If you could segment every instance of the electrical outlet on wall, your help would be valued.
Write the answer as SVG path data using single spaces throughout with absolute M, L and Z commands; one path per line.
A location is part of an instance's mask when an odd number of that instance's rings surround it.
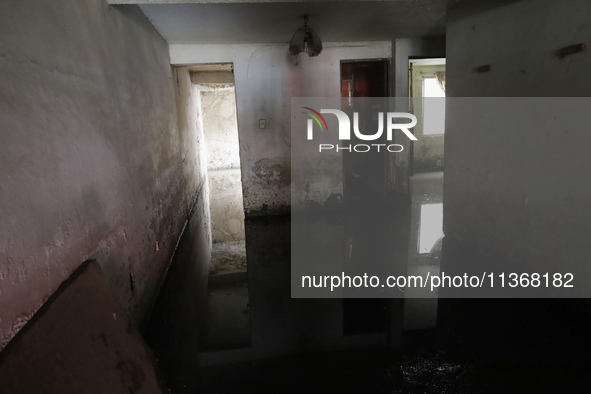
M 266 127 L 266 119 L 260 119 L 259 121 L 259 125 L 260 129 L 265 129 Z

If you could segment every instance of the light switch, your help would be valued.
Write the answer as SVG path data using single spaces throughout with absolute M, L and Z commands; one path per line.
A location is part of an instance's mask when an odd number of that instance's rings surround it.
M 259 125 L 260 129 L 265 129 L 266 127 L 266 119 L 260 119 L 259 121 Z

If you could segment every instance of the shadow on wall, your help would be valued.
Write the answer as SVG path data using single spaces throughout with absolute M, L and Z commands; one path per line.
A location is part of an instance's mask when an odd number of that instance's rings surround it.
M 189 219 L 178 245 L 155 305 L 151 319 L 144 335 L 159 361 L 168 384 L 172 390 L 181 388 L 191 389 L 195 383 L 195 376 L 198 370 L 199 334 L 202 330 L 207 298 L 209 262 L 211 257 L 211 244 L 208 228 L 208 216 L 200 214 L 206 207 L 205 202 L 201 199 L 197 204 L 194 212 Z
M 189 68 L 181 67 L 173 69 L 177 83 L 175 87 L 178 123 L 187 138 L 185 146 L 197 146 L 197 154 L 187 158 L 196 169 L 200 184 L 194 195 L 195 200 L 167 271 L 144 336 L 158 358 L 169 387 L 175 392 L 184 387 L 190 389 L 195 385 L 194 377 L 198 368 L 198 334 L 201 330 L 207 295 L 207 281 L 211 255 L 211 237 L 209 195 L 209 187 L 205 176 L 206 165 L 202 131 L 198 119 L 199 94 L 191 80 Z

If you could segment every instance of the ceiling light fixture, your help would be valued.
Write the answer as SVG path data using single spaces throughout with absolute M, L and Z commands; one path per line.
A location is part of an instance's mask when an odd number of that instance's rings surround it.
M 292 55 L 297 57 L 299 53 L 306 52 L 311 57 L 319 56 L 323 49 L 322 43 L 318 34 L 307 25 L 309 19 L 308 16 L 304 16 L 305 25 L 297 30 L 292 39 L 290 44 L 289 51 Z

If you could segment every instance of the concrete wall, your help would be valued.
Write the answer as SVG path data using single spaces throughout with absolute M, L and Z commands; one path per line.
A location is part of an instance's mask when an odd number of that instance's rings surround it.
M 208 179 L 210 191 L 211 227 L 213 242 L 223 242 L 244 240 L 244 214 L 240 162 L 238 130 L 236 115 L 236 100 L 234 84 L 216 84 L 208 83 L 196 85 L 200 93 L 200 107 L 208 164 Z M 229 72 L 223 73 L 219 72 L 209 73 L 192 73 L 192 81 L 199 80 L 230 80 L 227 74 L 233 79 L 233 74 Z
M 236 119 L 236 110 L 235 89 L 233 84 L 229 85 L 199 85 L 203 127 L 205 140 L 208 164 L 208 171 L 239 169 L 240 165 L 238 129 Z
M 417 112 L 422 112 L 424 101 L 415 97 L 423 97 L 423 77 L 434 77 L 435 72 L 445 71 L 445 65 L 421 66 L 414 65 L 412 71 L 412 92 L 415 113 L 418 118 L 418 123 L 413 129 L 414 134 L 418 140 L 414 142 L 414 147 L 413 168 L 415 173 L 435 171 L 439 171 L 443 170 L 444 162 L 444 134 L 428 135 L 423 135 L 423 124 L 424 126 L 423 116 L 418 115 Z M 445 99 L 433 99 L 441 102 Z
M 130 314 L 133 323 L 143 326 L 190 208 L 198 195 L 203 193 L 203 172 L 198 153 L 198 140 L 189 127 L 178 125 L 174 86 L 179 83 L 178 75 L 171 74 L 168 45 L 136 6 L 112 7 L 102 0 L 58 0 L 50 2 L 27 0 L 12 0 L 0 2 L 0 169 L 0 344 L 2 348 L 73 271 L 87 258 L 95 258 L 100 264 L 119 301 Z
M 212 239 L 214 243 L 219 242 L 241 241 L 245 239 L 244 228 L 244 215 L 241 176 L 241 169 L 232 169 L 230 170 L 221 170 L 208 172 L 211 199 L 210 202 L 211 215 Z
M 528 0 L 519 2 L 504 0 L 493 5 L 467 4 L 451 10 L 448 14 L 447 43 L 448 60 L 448 97 L 523 97 L 535 96 L 544 97 L 560 96 L 567 97 L 590 96 L 591 79 L 586 77 L 590 60 L 589 47 L 585 52 L 562 59 L 556 57 L 556 51 L 566 46 L 590 41 L 590 28 L 587 17 L 591 4 L 584 0 Z M 476 67 L 491 64 L 492 71 L 487 73 L 476 73 Z
M 244 201 L 246 216 L 270 213 L 287 213 L 290 209 L 290 187 L 292 180 L 290 148 L 291 144 L 290 108 L 291 97 L 340 97 L 340 60 L 355 59 L 392 58 L 392 46 L 390 41 L 383 42 L 326 43 L 323 53 L 314 59 L 301 54 L 297 59 L 288 54 L 287 44 L 192 45 L 170 45 L 171 64 L 233 63 L 235 79 Z M 322 204 L 334 190 L 322 190 L 315 194 Z M 267 119 L 266 129 L 259 129 L 259 119 Z M 330 184 L 342 187 L 338 178 Z M 340 168 L 340 162 L 331 162 L 330 165 Z M 311 163 L 312 168 L 322 163 Z
M 447 124 L 457 126 L 446 130 L 446 167 L 444 189 L 444 224 L 446 236 L 461 238 L 487 251 L 517 262 L 531 261 L 535 267 L 555 267 L 559 263 L 562 271 L 587 266 L 591 248 L 587 238 L 590 231 L 591 213 L 589 209 L 591 160 L 585 149 L 591 142 L 591 135 L 585 130 L 575 130 L 567 136 L 563 131 L 541 135 L 534 126 L 524 130 L 517 136 L 502 128 L 493 133 L 483 127 L 462 128 L 462 113 L 448 113 Z M 556 54 L 556 50 L 569 45 L 591 41 L 591 26 L 587 16 L 591 14 L 591 3 L 585 0 L 543 0 L 512 3 L 486 8 L 468 5 L 460 7 L 449 13 L 447 36 L 447 97 L 466 97 L 591 96 L 591 52 L 587 51 L 561 59 Z M 492 71 L 479 73 L 474 68 L 489 63 Z M 536 122 L 544 119 L 541 113 Z
M 207 159 L 200 110 L 200 91 L 192 82 L 191 70 L 186 67 L 173 67 L 173 74 L 177 112 L 177 121 L 179 133 L 184 136 L 183 142 L 190 151 L 193 171 L 187 180 L 196 182 L 196 196 L 160 291 L 149 322 L 144 332 L 144 336 L 159 361 L 170 389 L 175 392 L 197 390 L 194 386 L 198 368 L 199 337 L 196 333 L 201 332 L 206 305 L 212 241 L 210 211 L 210 198 L 207 171 Z

